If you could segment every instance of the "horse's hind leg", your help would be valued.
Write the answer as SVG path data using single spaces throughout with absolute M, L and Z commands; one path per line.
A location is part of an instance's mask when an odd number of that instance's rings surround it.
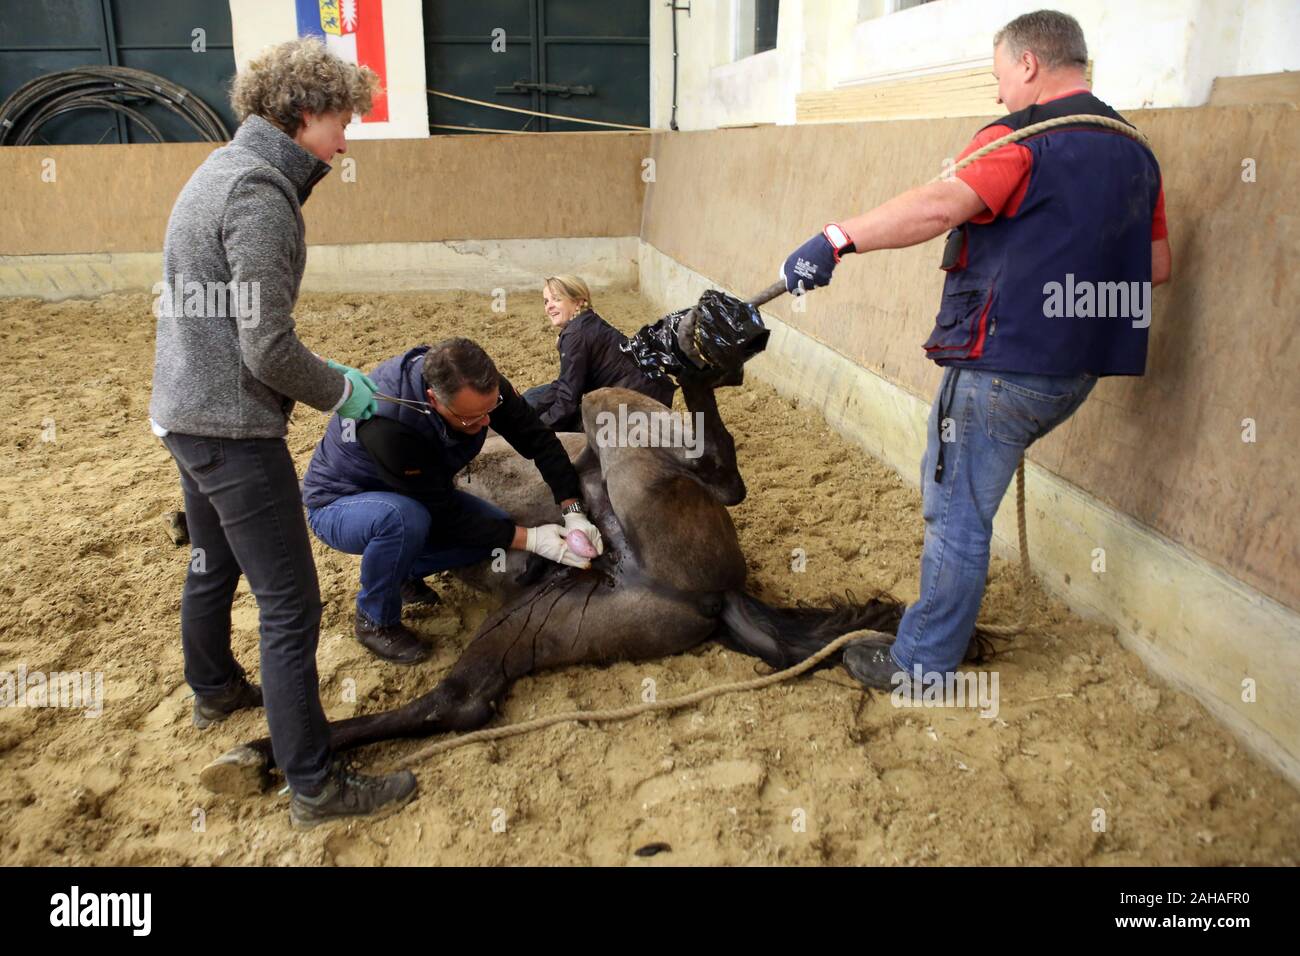
M 338 752 L 397 737 L 423 737 L 442 732 L 472 730 L 488 722 L 496 712 L 496 705 L 512 682 L 527 673 L 553 665 L 556 656 L 549 652 L 571 619 L 573 607 L 556 608 L 568 603 L 569 592 L 601 586 L 593 577 L 574 580 L 564 574 L 547 576 L 520 598 L 489 616 L 450 671 L 431 692 L 395 710 L 352 718 L 331 724 L 331 748 Z
M 474 729 L 488 722 L 509 685 L 525 674 L 569 664 L 658 657 L 681 652 L 706 640 L 716 624 L 701 602 L 692 602 L 624 584 L 611 588 L 605 574 L 558 568 L 520 598 L 489 616 L 449 673 L 431 692 L 399 708 L 331 723 L 331 749 L 340 752 L 384 740 Z M 268 737 L 235 748 L 202 770 L 200 781 L 215 792 L 250 794 L 266 787 L 274 760 Z
M 508 633 L 502 627 L 510 618 L 525 612 L 549 588 L 535 584 L 522 596 L 489 617 L 451 671 L 433 690 L 398 708 L 329 723 L 331 752 L 337 753 L 387 739 L 426 736 L 443 731 L 472 729 L 490 720 L 496 698 L 505 691 L 507 670 L 487 665 L 494 652 L 503 666 L 508 657 L 518 658 L 518 652 L 510 653 L 494 647 Z M 271 740 L 265 737 L 236 746 L 206 766 L 200 773 L 200 783 L 213 792 L 248 795 L 264 789 L 271 784 L 270 772 L 276 765 Z M 465 675 L 470 675 L 472 683 L 466 684 Z
M 485 723 L 493 713 L 492 707 L 470 693 L 452 677 L 441 680 L 432 691 L 400 707 L 379 713 L 349 718 L 330 723 L 330 750 L 336 754 L 382 740 L 428 736 L 443 731 L 472 729 Z M 200 771 L 200 783 L 213 792 L 248 795 L 264 790 L 271 782 L 270 771 L 276 766 L 270 738 L 266 737 L 234 747 Z

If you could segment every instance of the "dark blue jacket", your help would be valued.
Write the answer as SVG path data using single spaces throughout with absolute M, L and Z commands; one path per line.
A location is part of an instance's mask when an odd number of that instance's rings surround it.
M 434 520 L 430 536 L 468 546 L 507 547 L 514 532 L 514 522 L 481 517 L 459 508 L 453 494 L 455 477 L 481 450 L 488 434 L 487 426 L 472 436 L 450 428 L 434 409 L 427 416 L 411 406 L 379 401 L 373 418 L 356 424 L 349 441 L 342 418 L 333 415 L 304 475 L 302 500 L 308 509 L 323 507 L 341 497 L 372 491 L 404 493 L 425 505 Z M 503 375 L 500 379 L 501 403 L 491 414 L 488 424 L 522 455 L 534 461 L 557 501 L 580 497 L 579 478 L 556 435 L 544 426 L 534 412 Z M 430 346 L 420 346 L 381 363 L 370 375 L 382 394 L 421 403 L 428 401 L 423 376 L 424 356 Z
M 1016 211 L 985 224 L 966 223 L 949 237 L 954 249 L 961 242 L 960 254 L 949 266 L 936 326 L 924 346 L 928 356 L 940 365 L 1048 375 L 1142 375 L 1145 367 L 1150 316 L 1152 220 L 1160 188 L 1160 170 L 1153 154 L 1137 141 L 1102 126 L 1070 126 L 1041 133 L 1020 142 L 1033 156 L 1028 188 Z M 992 124 L 1019 129 L 1046 119 L 1077 114 L 1099 114 L 1124 121 L 1120 115 L 1086 91 L 1022 110 Z
M 634 390 L 657 400 L 671 409 L 675 385 L 671 378 L 651 379 L 642 372 L 630 355 L 621 349 L 628 339 L 589 307 L 574 316 L 557 337 L 557 349 L 560 355 L 560 374 L 553 384 L 553 402 L 541 415 L 543 423 L 552 428 L 571 419 L 579 412 L 584 394 L 601 388 L 618 387 Z

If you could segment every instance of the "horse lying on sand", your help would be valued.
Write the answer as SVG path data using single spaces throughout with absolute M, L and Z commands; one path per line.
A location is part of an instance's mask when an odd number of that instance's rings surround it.
M 586 394 L 581 407 L 584 431 L 559 436 L 579 473 L 586 513 L 602 534 L 606 550 L 585 570 L 562 566 L 517 550 L 484 562 L 453 573 L 500 600 L 450 671 L 429 693 L 395 709 L 330 723 L 332 750 L 339 752 L 386 740 L 477 729 L 490 721 L 511 683 L 527 674 L 564 665 L 650 659 L 684 652 L 712 638 L 781 670 L 802 661 L 848 631 L 863 629 L 895 634 L 904 605 L 884 597 L 832 603 L 827 607 L 771 607 L 745 591 L 746 563 L 727 507 L 741 503 L 747 492 L 736 463 L 735 443 L 719 415 L 714 390 L 719 380 L 682 372 L 678 377 L 691 421 L 699 423 L 687 442 L 672 446 L 610 442 L 601 430 L 620 417 L 669 413 L 665 405 L 631 390 L 608 388 Z M 529 526 L 554 520 L 554 501 L 534 468 L 499 437 L 489 438 L 472 469 L 472 492 L 507 511 L 519 525 Z M 266 787 L 274 762 L 269 737 L 238 746 L 202 770 L 201 783 L 215 792 L 250 793 Z M 818 666 L 836 664 L 838 652 Z

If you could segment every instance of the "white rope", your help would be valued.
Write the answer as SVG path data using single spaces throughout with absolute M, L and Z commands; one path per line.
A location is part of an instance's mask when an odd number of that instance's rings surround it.
M 623 124 L 578 118 L 508 106 L 448 93 L 427 88 L 427 93 L 449 99 L 495 109 L 533 116 L 550 118 L 566 122 L 607 127 L 624 130 L 641 131 L 649 131 L 650 127 Z

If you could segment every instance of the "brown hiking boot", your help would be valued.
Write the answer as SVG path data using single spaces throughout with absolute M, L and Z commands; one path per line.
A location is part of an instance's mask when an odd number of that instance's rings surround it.
M 357 773 L 346 758 L 335 757 L 326 783 L 319 794 L 310 796 L 295 792 L 290 803 L 291 824 L 295 827 L 303 830 L 336 819 L 356 816 L 384 816 L 402 807 L 417 794 L 417 782 L 413 773 L 408 771 L 372 776 Z
M 387 626 L 376 625 L 358 610 L 355 617 L 354 632 L 358 641 L 375 655 L 386 661 L 404 665 L 412 665 L 428 659 L 432 649 L 400 622 Z
M 223 691 L 213 696 L 201 696 L 196 693 L 193 708 L 193 725 L 202 730 L 222 721 L 240 709 L 263 706 L 263 696 L 260 687 L 248 681 L 244 669 L 237 664 L 235 676 Z

